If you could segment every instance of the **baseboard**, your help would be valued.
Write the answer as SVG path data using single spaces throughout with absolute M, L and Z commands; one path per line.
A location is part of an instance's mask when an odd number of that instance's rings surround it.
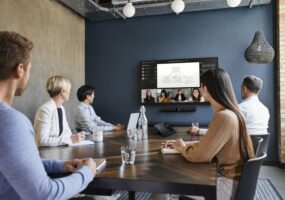
M 279 164 L 279 162 L 277 161 L 268 161 L 266 160 L 262 162 L 262 165 L 267 166 L 278 166 Z
M 265 161 L 267 160 L 263 161 L 262 165 L 265 166 L 276 166 L 280 168 L 285 169 L 285 163 L 281 163 L 278 161 Z
M 285 163 L 280 163 L 279 161 L 278 167 L 284 169 L 285 169 Z

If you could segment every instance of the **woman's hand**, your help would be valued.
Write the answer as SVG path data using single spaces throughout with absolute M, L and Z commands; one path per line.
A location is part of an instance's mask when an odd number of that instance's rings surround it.
M 185 142 L 180 138 L 176 139 L 178 140 L 170 140 L 166 141 L 166 142 L 165 146 L 168 147 L 173 148 L 181 152 L 182 152 L 182 151 L 186 146 Z
M 82 131 L 80 132 L 79 132 L 75 134 L 74 133 L 71 137 L 72 141 L 72 143 L 78 143 L 85 139 L 85 133 L 86 132 Z

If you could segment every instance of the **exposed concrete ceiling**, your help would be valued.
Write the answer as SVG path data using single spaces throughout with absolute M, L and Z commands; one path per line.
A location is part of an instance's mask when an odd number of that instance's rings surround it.
M 91 21 L 100 21 L 116 19 L 126 19 L 123 14 L 122 10 L 124 6 L 127 2 L 127 0 L 58 0 L 68 7 L 82 16 Z M 168 14 L 174 14 L 170 7 L 172 0 L 131 0 L 136 9 L 135 17 L 139 17 L 146 16 Z M 225 8 L 234 9 L 228 7 L 226 0 L 184 0 L 185 4 L 185 8 L 183 12 L 188 12 L 208 10 L 219 9 Z M 269 4 L 272 0 L 242 0 L 239 7 L 245 6 L 249 7 L 257 5 L 265 4 Z

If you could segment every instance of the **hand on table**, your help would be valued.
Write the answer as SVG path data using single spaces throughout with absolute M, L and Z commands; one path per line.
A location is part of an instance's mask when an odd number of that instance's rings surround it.
M 85 132 L 83 131 L 79 132 L 75 134 L 74 133 L 71 137 L 72 141 L 72 143 L 78 143 L 84 140 L 85 138 Z
M 179 138 L 175 140 L 170 140 L 166 141 L 165 146 L 166 147 L 173 148 L 181 152 L 182 152 L 183 149 L 186 145 L 184 141 L 180 138 Z
M 84 165 L 88 166 L 91 170 L 94 177 L 95 177 L 96 173 L 96 164 L 92 158 L 84 158 L 86 159 L 82 159 L 83 163 L 83 165 Z
M 198 135 L 199 133 L 200 128 L 196 126 L 193 126 L 192 128 L 191 126 L 187 132 L 189 134 Z
M 72 159 L 74 160 L 70 160 L 65 162 L 63 168 L 64 166 L 64 169 L 70 172 L 74 172 L 79 169 L 83 162 L 83 160 L 81 159 Z
M 121 124 L 115 124 L 117 125 L 113 125 L 113 129 L 116 130 L 121 130 L 125 128 L 125 125 Z

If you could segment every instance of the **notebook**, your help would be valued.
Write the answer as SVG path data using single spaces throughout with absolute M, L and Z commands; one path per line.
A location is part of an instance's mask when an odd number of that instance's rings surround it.
M 78 143 L 73 143 L 68 145 L 72 147 L 81 146 L 88 145 L 92 145 L 95 143 L 93 141 L 89 140 L 82 140 L 82 141 Z
M 103 171 L 104 167 L 105 169 L 106 163 L 106 159 L 102 158 L 95 158 L 93 159 L 96 164 L 96 171 L 99 172 Z
M 170 148 L 162 148 L 161 150 L 162 154 L 180 154 L 180 152 L 178 150 Z
M 128 125 L 127 127 L 127 131 L 130 130 L 134 129 L 136 128 L 139 116 L 139 113 L 131 113 L 129 119 Z

